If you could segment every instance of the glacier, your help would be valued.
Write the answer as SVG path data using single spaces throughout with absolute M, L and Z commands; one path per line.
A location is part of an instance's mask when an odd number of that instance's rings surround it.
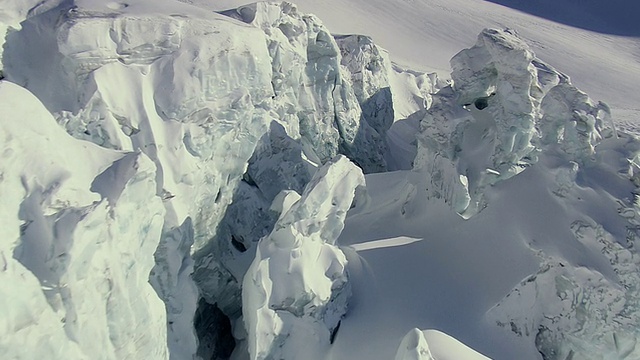
M 513 30 L 484 29 L 475 45 L 451 59 L 451 80 L 401 67 L 367 35 L 332 34 L 316 16 L 301 13 L 294 4 L 259 2 L 220 12 L 207 2 L 73 0 L 34 2 L 7 1 L 0 13 L 2 38 L 0 94 L 0 186 L 2 227 L 0 351 L 10 358 L 297 359 L 462 359 L 507 358 L 517 353 L 525 359 L 638 359 L 638 251 L 638 139 L 617 129 L 606 104 L 593 101 L 571 84 L 569 77 L 541 60 Z
M 69 137 L 39 101 L 25 89 L 6 81 L 0 84 L 2 128 L 2 149 L 1 182 L 3 231 L 2 254 L 2 353 L 9 358 L 89 358 L 114 359 L 149 356 L 163 358 L 168 356 L 165 305 L 149 283 L 149 273 L 154 265 L 153 253 L 159 243 L 165 210 L 155 188 L 156 167 L 148 157 L 138 152 L 117 152 Z

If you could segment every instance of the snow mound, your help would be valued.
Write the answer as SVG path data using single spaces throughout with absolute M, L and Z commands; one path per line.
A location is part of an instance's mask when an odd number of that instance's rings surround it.
M 471 349 L 452 337 L 442 332 L 435 330 L 428 330 L 424 331 L 414 328 L 403 339 L 394 360 L 488 360 L 488 358 Z
M 434 360 L 434 359 L 431 353 L 423 332 L 416 328 L 408 333 L 402 340 L 394 360 Z
M 343 227 L 346 213 L 351 206 L 358 187 L 365 185 L 361 170 L 344 157 L 340 156 L 330 161 L 319 170 L 306 188 L 300 199 L 283 212 L 271 233 L 260 241 L 255 259 L 245 276 L 242 296 L 244 321 L 248 332 L 249 352 L 252 359 L 285 358 L 322 359 L 339 326 L 341 317 L 347 312 L 347 302 L 351 292 L 346 271 L 346 257 L 334 244 Z

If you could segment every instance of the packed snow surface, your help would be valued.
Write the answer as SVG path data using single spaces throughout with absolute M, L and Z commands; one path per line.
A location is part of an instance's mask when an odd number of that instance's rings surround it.
M 640 78 L 636 28 L 624 13 L 614 27 L 611 13 L 636 9 L 617 0 L 599 13 L 594 1 L 534 7 L 519 1 L 300 0 L 301 7 L 285 2 L 243 4 L 235 0 L 29 1 L 4 0 L 0 9 L 0 59 L 0 353 L 10 359 L 392 359 L 400 360 L 487 359 L 640 359 L 640 280 L 638 179 L 640 143 L 635 137 L 640 109 L 632 95 Z

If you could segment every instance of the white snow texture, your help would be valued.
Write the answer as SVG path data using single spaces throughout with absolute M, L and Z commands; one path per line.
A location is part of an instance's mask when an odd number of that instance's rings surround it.
M 451 80 L 402 68 L 367 35 L 332 35 L 317 17 L 302 13 L 294 4 L 260 2 L 222 11 L 206 1 L 4 0 L 0 9 L 0 352 L 6 359 L 371 359 L 364 348 L 390 344 L 373 359 L 432 360 L 497 358 L 522 350 L 522 359 L 640 359 L 640 256 L 636 251 L 640 224 L 638 139 L 616 129 L 607 104 L 595 102 L 571 84 L 569 77 L 543 62 L 513 30 L 485 29 L 474 46 L 453 56 Z M 377 253 L 402 251 L 394 265 L 422 264 L 427 234 L 454 234 L 462 244 L 494 237 L 489 253 L 507 249 L 508 229 L 516 229 L 504 262 L 523 281 L 506 283 L 487 278 L 487 296 L 447 331 L 421 330 L 443 325 L 419 312 L 408 321 L 376 324 L 373 330 L 361 318 L 372 308 L 392 319 L 397 309 L 368 307 L 373 288 L 405 282 L 418 289 L 425 281 L 416 270 L 384 284 L 368 280 L 362 273 L 379 271 Z M 199 302 L 215 307 L 222 315 L 216 320 L 196 316 Z M 440 291 L 458 291 L 463 285 L 452 275 L 442 275 Z M 424 292 L 381 295 L 381 304 L 404 296 L 420 302 Z M 501 230 L 501 221 L 513 215 L 513 224 Z M 461 226 L 459 234 L 446 226 L 452 222 Z M 450 239 L 431 241 L 445 247 Z M 528 259 L 518 265 L 510 256 Z M 487 262 L 488 274 L 498 267 Z

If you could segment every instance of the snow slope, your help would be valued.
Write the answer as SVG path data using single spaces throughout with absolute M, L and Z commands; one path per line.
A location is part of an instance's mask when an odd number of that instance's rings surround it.
M 372 200 L 351 212 L 340 239 L 342 244 L 354 244 L 350 261 L 355 303 L 341 326 L 341 337 L 336 343 L 335 358 L 391 358 L 392 339 L 397 339 L 414 327 L 440 329 L 490 358 L 547 359 L 581 359 L 638 358 L 637 260 L 637 159 L 640 142 L 631 135 L 615 131 L 607 121 L 606 108 L 601 108 L 569 83 L 568 79 L 534 57 L 527 45 L 507 31 L 485 30 L 479 36 L 476 45 L 457 54 L 452 61 L 454 83 L 433 95 L 433 104 L 422 121 L 414 173 L 399 172 L 368 175 L 366 185 Z M 421 344 L 421 337 L 415 335 L 406 341 Z

